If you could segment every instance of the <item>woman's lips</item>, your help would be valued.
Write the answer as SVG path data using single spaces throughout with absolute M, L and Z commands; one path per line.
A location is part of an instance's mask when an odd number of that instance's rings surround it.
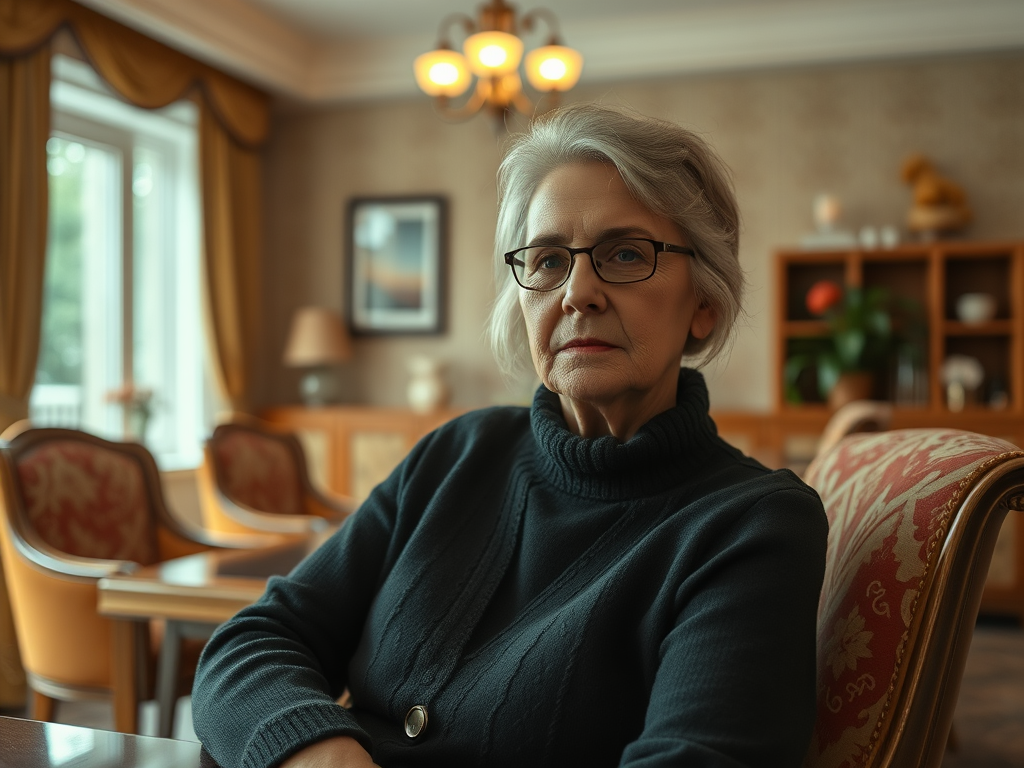
M 593 338 L 583 338 L 579 339 L 574 339 L 562 345 L 557 351 L 560 352 L 566 351 L 579 352 L 599 352 L 614 349 L 616 346 L 604 340 Z

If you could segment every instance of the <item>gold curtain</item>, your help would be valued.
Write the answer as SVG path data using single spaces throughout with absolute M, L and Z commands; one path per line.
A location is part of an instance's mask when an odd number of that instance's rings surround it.
M 62 25 L 70 28 L 92 66 L 125 99 L 142 108 L 159 108 L 194 93 L 201 105 L 200 147 L 203 206 L 205 299 L 208 335 L 218 376 L 233 410 L 245 411 L 250 407 L 252 370 L 260 339 L 256 319 L 261 286 L 259 220 L 260 160 L 258 150 L 270 130 L 267 95 L 70 0 L 0 0 L 0 57 L 8 57 L 12 67 L 26 66 L 26 54 L 40 49 Z M 40 309 L 25 312 L 6 304 L 0 307 L 0 428 L 25 415 L 38 350 Z M 33 184 L 43 184 L 42 246 L 37 259 L 31 262 L 40 275 L 38 288 L 6 279 L 14 274 L 23 281 L 25 244 L 16 248 L 19 258 L 6 261 L 6 251 L 0 251 L 0 266 L 5 292 L 18 295 L 23 305 L 40 304 L 43 251 L 45 247 L 45 150 L 40 150 L 33 161 Z M 17 345 L 7 340 L 8 318 L 17 317 Z M 7 110 L 11 124 L 25 119 L 21 108 Z M 21 214 L 4 200 L 0 217 Z M 4 249 L 11 228 L 3 227 Z M 48 88 L 45 102 L 48 119 Z
M 50 55 L 46 46 L 19 58 L 0 58 L 0 430 L 27 414 L 27 397 L 33 382 L 38 351 L 47 229 L 48 202 L 46 154 L 50 117 L 49 101 Z
M 48 206 L 45 144 L 49 136 L 50 39 L 60 27 L 68 27 L 99 74 L 125 99 L 143 108 L 159 108 L 194 93 L 201 103 L 200 149 L 203 205 L 205 293 L 210 341 L 220 379 L 234 410 L 246 410 L 250 405 L 252 372 L 259 337 L 255 321 L 260 292 L 259 214 L 260 146 L 266 139 L 270 123 L 267 95 L 69 0 L 0 0 L 0 430 L 28 414 L 27 402 L 35 372 L 39 345 Z M 0 706 L 22 704 L 25 694 L 3 583 L 0 577 Z
M 260 294 L 259 253 L 259 221 L 255 215 L 260 203 L 260 159 L 257 153 L 233 142 L 214 115 L 214 110 L 204 102 L 201 109 L 200 126 L 200 146 L 203 195 L 204 241 L 207 255 L 218 255 L 205 261 L 205 274 L 207 287 L 206 316 L 214 349 L 219 361 L 218 370 L 221 386 L 235 411 L 248 412 L 251 375 L 249 366 L 258 340 L 255 334 L 258 325 L 257 302 L 252 300 Z
M 0 56 L 0 430 L 27 415 L 27 399 L 34 378 L 39 342 L 47 229 L 48 199 L 45 145 L 49 136 L 50 110 L 49 105 L 50 59 L 49 48 L 45 45 L 16 58 Z M 0 707 L 17 707 L 25 703 L 26 687 L 3 575 L 0 569 Z

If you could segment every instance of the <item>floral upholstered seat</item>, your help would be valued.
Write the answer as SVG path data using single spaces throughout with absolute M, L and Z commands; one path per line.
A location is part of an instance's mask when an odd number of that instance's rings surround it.
M 17 474 L 29 522 L 36 533 L 55 550 L 80 557 L 132 561 L 146 566 L 158 560 L 156 531 L 140 466 L 133 458 L 73 439 L 47 441 L 21 456 L 17 464 Z
M 957 430 L 922 429 L 851 435 L 814 460 L 805 479 L 821 495 L 830 523 L 826 570 L 818 617 L 818 714 L 812 744 L 804 765 L 810 768 L 843 768 L 856 766 L 913 768 L 936 767 L 941 763 L 985 577 L 999 528 L 1007 511 L 1024 509 L 1024 453 L 1006 441 Z
M 303 513 L 302 492 L 296 459 L 285 442 L 248 430 L 227 428 L 211 444 L 220 484 L 226 495 L 235 502 L 263 512 L 293 515 Z
M 219 425 L 205 445 L 203 464 L 198 474 L 205 525 L 212 530 L 227 532 L 249 532 L 300 533 L 320 529 L 331 523 L 340 523 L 354 508 L 353 500 L 329 497 L 315 488 L 309 478 L 304 453 L 298 440 L 293 434 L 279 431 L 254 419 L 246 419 Z
M 98 583 L 102 578 L 218 546 L 256 546 L 256 538 L 216 539 L 198 527 L 175 517 L 165 505 L 159 473 L 151 454 L 142 445 L 109 441 L 71 429 L 32 429 L 25 423 L 23 428 L 5 430 L 6 443 L 0 441 L 0 553 L 23 663 L 33 696 L 31 718 L 45 721 L 52 717 L 56 700 L 110 697 L 113 686 L 113 627 L 110 619 L 97 613 Z M 186 690 L 201 646 L 183 648 L 179 690 Z M 153 648 L 146 642 L 150 627 L 140 623 L 135 652 L 154 663 Z M 135 731 L 135 711 L 132 707 L 122 728 Z M 135 696 L 152 694 L 145 679 Z

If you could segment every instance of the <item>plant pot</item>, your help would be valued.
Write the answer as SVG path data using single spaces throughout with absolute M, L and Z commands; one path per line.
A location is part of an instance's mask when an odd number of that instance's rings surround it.
M 873 372 L 861 371 L 842 372 L 828 397 L 828 404 L 833 410 L 837 409 L 850 402 L 871 399 L 873 393 L 875 378 Z

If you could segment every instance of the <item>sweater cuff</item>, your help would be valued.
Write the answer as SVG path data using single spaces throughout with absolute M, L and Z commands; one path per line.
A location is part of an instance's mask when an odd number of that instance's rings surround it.
M 243 768 L 269 768 L 277 765 L 288 757 L 313 743 L 337 736 L 352 736 L 370 753 L 372 749 L 372 743 L 367 733 L 361 729 L 353 716 L 345 708 L 333 703 L 316 703 L 300 705 L 278 714 L 260 727 L 247 745 L 242 763 Z

